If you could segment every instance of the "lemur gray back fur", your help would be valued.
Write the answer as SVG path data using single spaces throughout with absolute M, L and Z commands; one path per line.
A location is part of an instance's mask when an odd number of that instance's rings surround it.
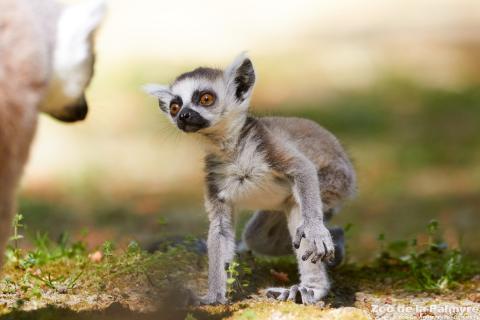
M 355 193 L 356 184 L 355 173 L 351 163 L 338 140 L 329 132 L 310 120 L 295 118 L 272 117 L 256 118 L 247 113 L 256 77 L 252 62 L 245 55 L 241 55 L 224 71 L 208 68 L 199 68 L 181 75 L 170 85 L 146 85 L 146 91 L 158 98 L 160 107 L 170 121 L 182 131 L 201 137 L 206 151 L 205 163 L 206 185 L 205 205 L 210 221 L 208 240 L 209 264 L 209 288 L 207 296 L 199 301 L 206 303 L 225 303 L 226 277 L 225 266 L 234 258 L 233 214 L 236 209 L 243 208 L 259 210 L 247 225 L 244 235 L 244 244 L 254 251 L 270 254 L 282 254 L 293 243 L 298 260 L 301 283 L 290 288 L 272 288 L 267 291 L 269 295 L 281 300 L 295 300 L 300 293 L 302 303 L 315 303 L 327 294 L 330 286 L 324 263 L 333 260 L 335 247 L 330 232 L 325 225 L 326 218 L 339 209 L 343 201 Z M 343 241 L 343 231 L 332 231 L 339 243 Z M 266 246 L 264 241 L 272 242 Z

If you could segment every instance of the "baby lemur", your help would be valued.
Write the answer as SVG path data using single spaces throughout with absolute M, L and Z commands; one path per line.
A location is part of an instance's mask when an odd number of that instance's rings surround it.
M 193 133 L 202 138 L 206 151 L 205 163 L 206 179 L 205 205 L 210 221 L 207 244 L 209 265 L 207 295 L 201 299 L 202 304 L 226 303 L 226 266 L 234 259 L 235 246 L 234 231 L 232 223 L 234 210 L 241 208 L 258 210 L 248 223 L 243 235 L 245 245 L 255 252 L 272 255 L 288 253 L 293 242 L 298 262 L 301 283 L 288 288 L 269 288 L 266 295 L 282 300 L 295 300 L 299 297 L 304 304 L 315 304 L 327 294 L 330 287 L 325 265 L 334 259 L 335 248 L 330 231 L 326 228 L 325 223 L 334 211 L 338 210 L 343 201 L 354 194 L 356 181 L 354 169 L 339 141 L 329 132 L 310 120 L 297 118 L 271 117 L 256 118 L 247 113 L 256 77 L 251 60 L 242 53 L 225 71 L 201 67 L 178 76 L 172 84 L 167 86 L 151 84 L 144 87 L 148 93 L 158 98 L 160 108 L 172 123 L 184 132 Z M 342 240 L 342 229 L 335 229 L 334 236 Z

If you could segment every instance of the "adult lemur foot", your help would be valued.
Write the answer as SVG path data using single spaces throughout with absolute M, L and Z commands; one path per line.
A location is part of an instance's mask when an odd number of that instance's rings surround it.
M 290 301 L 298 303 L 302 303 L 307 305 L 318 304 L 323 304 L 322 298 L 327 294 L 326 290 L 299 285 L 294 285 L 289 288 L 271 288 L 267 289 L 267 297 L 275 299 L 281 301 Z

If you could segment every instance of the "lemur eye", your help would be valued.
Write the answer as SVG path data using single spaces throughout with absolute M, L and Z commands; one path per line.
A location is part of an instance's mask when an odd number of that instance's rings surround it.
M 178 103 L 172 103 L 170 106 L 170 114 L 174 117 L 179 112 L 181 107 L 180 106 Z
M 215 102 L 215 98 L 212 94 L 208 93 L 204 93 L 200 98 L 200 104 L 203 106 L 210 106 Z

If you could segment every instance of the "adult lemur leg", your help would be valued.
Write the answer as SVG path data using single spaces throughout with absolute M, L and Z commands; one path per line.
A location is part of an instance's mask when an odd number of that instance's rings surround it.
M 0 220 L 0 269 L 3 263 L 4 251 L 7 242 L 10 235 L 12 219 L 15 211 L 15 199 L 17 186 L 19 181 L 26 161 L 28 157 L 30 145 L 32 140 L 36 125 L 36 117 L 26 113 L 16 113 L 19 109 L 14 105 L 8 105 L 2 100 L 0 96 L 0 117 L 3 117 L 0 122 Z M 1 104 L 3 103 L 7 106 Z
M 218 199 L 211 198 L 206 200 L 206 208 L 209 215 L 210 224 L 209 228 L 207 244 L 208 248 L 208 260 L 209 264 L 208 271 L 208 294 L 199 301 L 204 304 L 226 303 L 226 294 L 227 274 L 226 269 L 233 259 L 235 246 L 234 239 L 234 235 L 232 223 L 232 208 Z
M 300 283 L 289 288 L 271 288 L 267 290 L 267 296 L 283 301 L 287 300 L 292 301 L 297 301 L 297 295 L 300 295 L 302 303 L 307 304 L 313 304 L 319 301 L 328 293 L 330 286 L 325 264 L 321 261 L 313 263 L 304 258 L 305 253 L 313 249 L 313 245 L 308 240 L 304 239 L 301 243 L 299 249 L 295 250 L 300 276 Z M 290 212 L 288 216 L 288 228 L 291 236 L 294 237 L 298 226 L 302 221 L 303 217 L 299 208 L 296 205 Z
M 11 231 L 11 225 L 12 219 L 14 212 L 15 194 L 16 186 L 18 178 L 13 175 L 9 172 L 7 168 L 10 165 L 7 163 L 2 163 L 0 169 L 0 269 L 3 264 L 3 260 L 5 247 Z

